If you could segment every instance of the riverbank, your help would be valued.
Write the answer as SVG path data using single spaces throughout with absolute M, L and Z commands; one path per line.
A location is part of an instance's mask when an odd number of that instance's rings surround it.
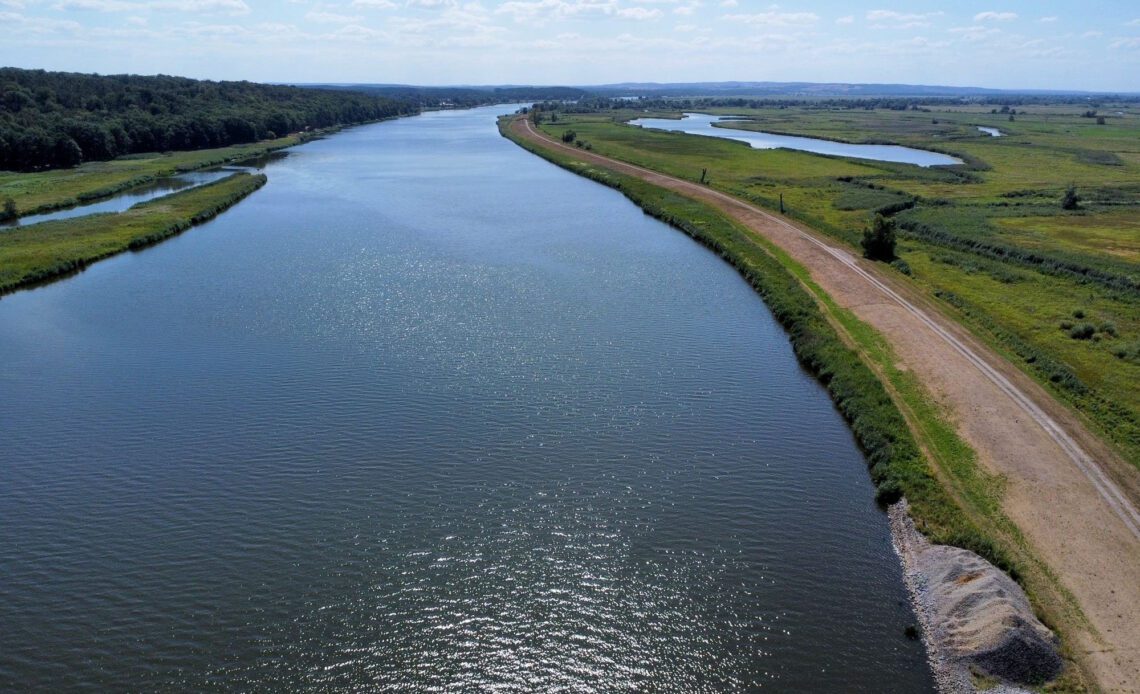
M 1140 598 L 1137 538 L 1130 530 L 1131 504 L 1112 503 L 1100 493 L 1104 481 L 1086 469 L 1087 455 L 1075 461 L 1068 442 L 1100 459 L 1110 454 L 1074 417 L 1030 380 L 945 317 L 915 292 L 843 250 L 825 243 L 805 229 L 707 187 L 563 145 L 535 132 L 526 120 L 515 120 L 505 133 L 531 149 L 571 169 L 628 190 L 614 176 L 630 177 L 710 205 L 744 226 L 752 239 L 769 245 L 827 312 L 829 319 L 884 382 L 933 467 L 931 473 L 942 493 L 953 500 L 951 518 L 961 514 L 997 552 L 978 553 L 1013 557 L 1007 567 L 1028 591 L 1036 610 L 1064 639 L 1070 663 L 1063 686 L 1082 689 L 1082 673 L 1105 688 L 1128 689 L 1140 668 L 1134 655 Z M 935 542 L 965 546 L 978 539 L 944 532 L 936 518 L 910 497 L 913 514 L 920 529 Z
M 175 235 L 195 225 L 208 221 L 254 192 L 266 183 L 267 177 L 261 174 L 237 173 L 222 180 L 137 205 L 121 213 L 96 214 L 41 223 L 0 233 L 0 294 L 52 280 L 83 270 L 89 264 L 127 250 L 137 250 Z
M 0 201 L 11 199 L 16 207 L 18 218 L 79 206 L 107 198 L 135 187 L 148 184 L 169 176 L 258 158 L 337 132 L 340 128 L 314 130 L 249 144 L 211 149 L 134 155 L 109 161 L 92 162 L 73 168 L 29 173 L 0 171 Z

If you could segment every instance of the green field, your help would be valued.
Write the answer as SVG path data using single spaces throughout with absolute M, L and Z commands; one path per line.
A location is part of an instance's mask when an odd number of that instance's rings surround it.
M 92 262 L 125 251 L 146 247 L 212 218 L 264 185 L 266 176 L 237 173 L 219 181 L 139 204 L 121 213 L 96 214 L 29 225 L 0 233 L 0 293 L 47 281 L 79 271 Z
M 624 122 L 647 114 L 639 110 L 559 114 L 557 123 L 544 122 L 541 129 L 557 138 L 570 129 L 595 152 L 696 181 L 705 169 L 711 186 L 775 210 L 782 195 L 787 215 L 856 247 L 863 228 L 878 211 L 893 215 L 902 229 L 899 254 L 911 271 L 911 279 L 989 342 L 1073 406 L 1134 465 L 1140 465 L 1140 118 L 1103 107 L 1104 126 L 1072 105 L 1031 107 L 1014 115 L 990 113 L 989 107 L 953 105 L 924 111 L 828 110 L 818 108 L 690 109 L 751 117 L 755 122 L 733 121 L 734 127 L 857 142 L 894 143 L 959 155 L 965 165 L 931 168 L 822 156 L 786 150 L 755 150 L 742 143 L 631 127 Z M 1060 198 L 1071 184 L 1083 200 L 1077 210 L 1063 210 Z M 976 130 L 977 126 L 998 127 L 1006 136 L 995 138 Z

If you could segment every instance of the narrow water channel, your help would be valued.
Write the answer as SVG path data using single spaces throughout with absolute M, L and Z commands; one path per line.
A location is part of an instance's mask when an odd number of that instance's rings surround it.
M 772 149 L 781 148 L 804 151 L 820 154 L 890 162 L 914 164 L 921 167 L 961 164 L 962 160 L 952 156 L 935 152 L 896 145 L 853 144 L 807 137 L 783 135 L 749 130 L 744 130 L 718 125 L 738 119 L 699 113 L 687 113 L 680 119 L 643 118 L 630 121 L 631 125 L 741 141 L 756 149 Z
M 913 620 L 883 514 L 876 508 L 864 460 L 823 389 L 799 368 L 785 336 L 755 293 L 718 257 L 638 210 L 618 193 L 550 165 L 498 136 L 494 124 L 503 107 L 428 114 L 354 129 L 293 149 L 261 190 L 214 221 L 146 251 L 114 257 L 70 279 L 0 299 L 0 440 L 0 690 L 239 690 L 362 689 L 373 691 L 929 691 L 932 683 L 922 646 L 903 634 Z

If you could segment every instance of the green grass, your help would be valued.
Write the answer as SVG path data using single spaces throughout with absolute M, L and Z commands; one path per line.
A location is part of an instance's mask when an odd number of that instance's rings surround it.
M 880 501 L 890 502 L 905 494 L 918 528 L 934 542 L 970 548 L 1011 574 L 1023 585 L 1040 616 L 1064 636 L 1073 625 L 1084 622 L 1079 609 L 1001 510 L 1003 479 L 985 472 L 978 464 L 975 455 L 912 374 L 895 367 L 897 360 L 879 333 L 836 304 L 811 278 L 807 270 L 779 249 L 707 205 L 635 179 L 583 163 L 566 154 L 515 139 L 518 144 L 574 172 L 616 188 L 650 214 L 673 225 L 720 254 L 750 282 L 785 328 L 801 363 L 823 383 L 850 426 L 864 452 Z M 1054 686 L 1062 690 L 1083 690 L 1082 675 L 1071 667 Z
M 81 270 L 93 262 L 127 250 L 140 248 L 153 244 L 212 218 L 264 185 L 266 176 L 237 173 L 222 180 L 137 205 L 121 213 L 97 214 L 24 226 L 0 233 L 0 293 L 58 278 Z
M 112 195 L 132 187 L 150 182 L 165 176 L 252 158 L 303 142 L 309 136 L 293 135 L 258 143 L 195 151 L 134 155 L 104 162 L 93 162 L 71 169 L 60 169 L 36 173 L 24 173 L 0 171 L 0 201 L 10 198 L 15 202 L 19 215 L 24 216 L 72 206 Z
M 782 195 L 786 214 L 857 249 L 862 229 L 878 210 L 897 216 L 903 228 L 902 256 L 916 282 L 983 338 L 1072 406 L 1131 463 L 1140 468 L 1140 366 L 1130 347 L 1140 342 L 1140 162 L 1140 117 L 1112 117 L 1101 127 L 1071 105 L 1020 107 L 1016 120 L 975 107 L 949 106 L 930 112 L 824 110 L 814 108 L 708 109 L 757 119 L 733 126 L 855 142 L 887 142 L 948 152 L 966 159 L 967 165 L 932 168 L 821 156 L 785 150 L 754 150 L 741 143 L 631 127 L 625 121 L 646 114 L 632 110 L 591 114 L 560 114 L 558 125 L 542 127 L 551 136 L 571 128 L 598 153 L 694 181 L 707 169 L 710 186 L 770 209 L 778 209 Z M 1094 324 L 1113 323 L 1116 333 L 1098 332 L 1089 339 L 1074 339 L 1056 326 L 1078 304 L 1088 304 Z M 1063 190 L 1072 182 L 1084 201 L 1078 211 L 1065 211 L 1059 206 Z M 978 125 L 1000 128 L 1006 136 L 995 138 L 976 130 Z

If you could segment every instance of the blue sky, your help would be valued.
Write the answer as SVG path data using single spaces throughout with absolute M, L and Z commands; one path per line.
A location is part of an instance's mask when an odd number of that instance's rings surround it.
M 443 84 L 533 83 L 592 84 L 622 81 L 697 81 L 752 80 L 847 82 L 895 82 L 1015 88 L 1055 88 L 1140 92 L 1140 1 L 1107 2 L 803 2 L 791 4 L 725 0 L 281 0 L 0 0 L 0 65 L 91 72 L 165 73 L 215 79 Z

